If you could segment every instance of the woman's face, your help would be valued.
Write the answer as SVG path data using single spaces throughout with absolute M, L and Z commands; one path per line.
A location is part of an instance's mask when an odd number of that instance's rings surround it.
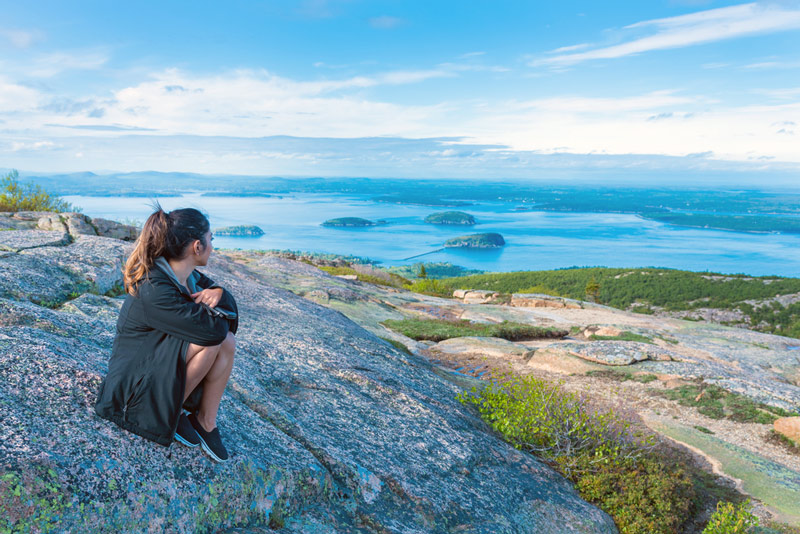
M 208 260 L 213 248 L 212 242 L 213 238 L 211 231 L 209 230 L 204 236 L 205 247 L 196 254 L 197 260 L 198 265 L 203 266 L 207 265 Z M 199 239 L 196 243 L 197 249 L 201 248 Z

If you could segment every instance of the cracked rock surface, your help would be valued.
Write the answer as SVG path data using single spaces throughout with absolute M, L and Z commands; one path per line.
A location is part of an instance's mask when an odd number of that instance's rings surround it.
M 607 514 L 581 500 L 568 482 L 536 459 L 504 443 L 454 398 L 462 388 L 423 358 L 400 352 L 340 313 L 265 282 L 264 273 L 217 253 L 203 271 L 236 296 L 241 316 L 233 374 L 221 404 L 219 426 L 232 458 L 225 464 L 213 464 L 200 451 L 175 444 L 166 449 L 95 416 L 93 409 L 97 387 L 107 370 L 121 298 L 101 295 L 121 282 L 120 267 L 132 244 L 114 239 L 88 235 L 60 244 L 51 243 L 54 233 L 32 230 L 28 241 L 11 235 L 6 243 L 38 242 L 0 254 L 0 526 L 22 531 L 95 532 L 271 532 L 270 525 L 282 532 L 365 533 L 558 533 L 611 533 L 617 531 Z M 273 269 L 273 276 L 303 280 L 308 291 L 320 289 L 335 299 L 359 288 L 347 282 L 319 276 L 317 270 L 300 262 L 264 262 L 260 267 Z M 357 303 L 372 315 L 399 316 L 363 290 Z

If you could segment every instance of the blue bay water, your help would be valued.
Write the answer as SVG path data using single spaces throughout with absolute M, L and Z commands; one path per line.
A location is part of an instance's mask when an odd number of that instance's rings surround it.
M 680 227 L 643 219 L 635 215 L 602 213 L 569 213 L 515 210 L 516 204 L 498 201 L 482 202 L 456 209 L 473 214 L 479 223 L 471 227 L 426 225 L 423 220 L 429 213 L 454 209 L 378 202 L 352 195 L 296 193 L 280 197 L 219 197 L 194 194 L 157 199 L 167 211 L 185 206 L 198 208 L 209 216 L 212 228 L 235 225 L 258 225 L 266 234 L 258 238 L 215 237 L 214 244 L 216 248 L 285 249 L 322 252 L 366 257 L 391 265 L 446 261 L 466 267 L 491 271 L 538 270 L 578 266 L 641 267 L 653 266 L 699 271 L 761 275 L 800 276 L 800 236 L 787 234 L 756 234 Z M 151 212 L 150 198 L 66 196 L 65 200 L 82 208 L 86 215 L 117 220 L 134 219 L 143 222 Z M 503 235 L 507 245 L 495 250 L 447 249 L 412 259 L 407 258 L 440 249 L 446 239 L 460 235 L 495 231 Z M 346 216 L 386 220 L 388 224 L 362 228 L 330 228 L 319 225 L 326 220 Z

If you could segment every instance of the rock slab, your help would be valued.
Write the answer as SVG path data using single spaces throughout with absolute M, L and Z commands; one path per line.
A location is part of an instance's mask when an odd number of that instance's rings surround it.
M 773 424 L 775 431 L 798 444 L 800 444 L 800 417 L 784 417 L 776 420 Z

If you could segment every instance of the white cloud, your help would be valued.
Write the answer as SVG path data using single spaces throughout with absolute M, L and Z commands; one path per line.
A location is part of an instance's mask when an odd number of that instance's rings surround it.
M 627 26 L 623 29 L 636 32 L 643 31 L 652 33 L 646 37 L 635 38 L 619 44 L 594 49 L 583 52 L 562 54 L 533 61 L 532 66 L 548 65 L 561 66 L 570 65 L 589 60 L 618 58 L 650 51 L 690 46 L 727 39 L 800 28 L 800 10 L 796 7 L 783 7 L 777 4 L 750 3 L 703 11 L 680 16 L 644 21 Z
M 7 80 L 0 76 L 0 112 L 24 113 L 36 108 L 43 100 L 42 95 L 35 89 L 17 84 Z
M 30 31 L 15 29 L 6 29 L 4 30 L 0 30 L 0 36 L 6 38 L 11 45 L 22 50 L 28 48 L 43 38 L 43 34 L 39 31 Z

